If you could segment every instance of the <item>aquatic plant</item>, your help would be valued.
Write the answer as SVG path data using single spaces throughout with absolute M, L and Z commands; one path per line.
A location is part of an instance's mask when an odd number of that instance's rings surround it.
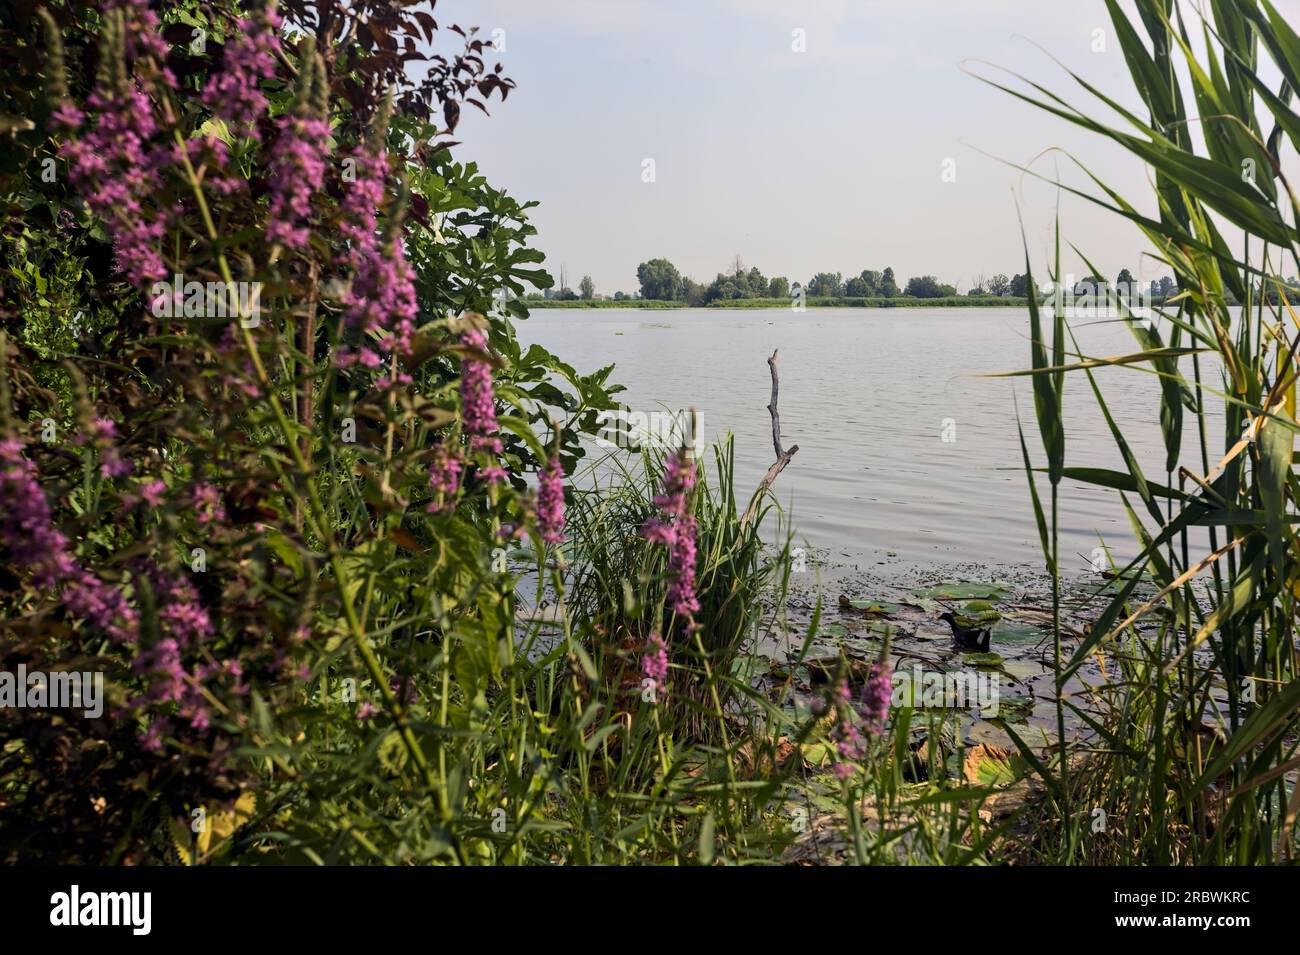
M 1296 318 L 1281 271 L 1300 251 L 1296 198 L 1282 169 L 1300 144 L 1300 117 L 1289 104 L 1300 79 L 1300 38 L 1268 0 L 1214 4 L 1191 24 L 1186 9 L 1165 0 L 1139 0 L 1135 19 L 1108 0 L 1111 22 L 1147 116 L 1135 114 L 1073 72 L 1069 75 L 1095 102 L 1080 108 L 1036 82 L 985 78 L 1005 91 L 1122 147 L 1153 170 L 1157 215 L 1146 214 L 1073 156 L 1097 191 L 1059 185 L 1133 223 L 1151 241 L 1151 257 L 1174 272 L 1179 290 L 1147 315 L 1118 302 L 1113 317 L 1131 330 L 1138 350 L 1100 359 L 1079 353 L 1059 292 L 1042 300 L 1029 281 L 1033 403 L 1048 466 L 1036 469 L 1021 438 L 1047 569 L 1056 583 L 1062 572 L 1056 543 L 1057 501 L 1062 479 L 1093 484 L 1121 494 L 1140 552 L 1123 566 L 1105 565 L 1116 584 L 1084 638 L 1067 648 L 1057 612 L 1054 645 L 1059 735 L 1045 762 L 1024 739 L 1017 741 L 1050 793 L 1034 852 L 1058 863 L 1264 863 L 1295 859 L 1298 850 L 1296 762 L 1300 739 L 1300 683 L 1294 634 L 1300 544 L 1291 528 L 1299 499 L 1292 465 L 1295 436 Z M 1164 438 L 1163 483 L 1152 479 L 1133 453 L 1094 374 L 1099 366 L 1152 375 L 1160 382 L 1159 418 Z M 1065 380 L 1083 378 L 1113 434 L 1124 470 L 1069 467 L 1063 418 Z M 1065 694 L 1066 681 L 1084 679 L 1083 664 L 1096 658 L 1104 677 L 1081 693 Z M 1064 737 L 1064 714 L 1068 709 L 1093 731 L 1073 746 Z M 1044 470 L 1050 485 L 1050 513 L 1041 506 L 1036 484 Z M 1050 277 L 1059 290 L 1063 281 L 1059 233 Z M 1263 80 L 1264 59 L 1284 80 L 1276 92 Z M 1209 551 L 1197 552 L 1192 530 L 1208 527 Z M 1205 49 L 1194 49 L 1188 27 L 1199 27 Z M 1141 595 L 1138 584 L 1153 579 L 1157 592 Z

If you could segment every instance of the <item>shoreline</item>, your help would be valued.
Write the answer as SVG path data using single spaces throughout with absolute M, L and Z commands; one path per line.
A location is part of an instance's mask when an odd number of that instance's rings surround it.
M 736 299 L 699 305 L 691 305 L 683 301 L 642 300 L 564 300 L 522 299 L 519 302 L 529 309 L 599 309 L 664 310 L 696 308 L 701 309 L 732 310 L 792 310 L 791 302 L 786 299 Z M 973 298 L 961 296 L 924 299 L 903 297 L 889 298 L 878 297 L 858 298 L 807 298 L 805 308 L 943 308 L 966 307 L 978 308 L 1027 307 L 1028 299 L 1024 297 Z

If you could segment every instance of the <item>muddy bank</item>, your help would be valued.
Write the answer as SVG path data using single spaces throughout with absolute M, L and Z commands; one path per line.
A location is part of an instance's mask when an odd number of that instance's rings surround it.
M 812 557 L 805 572 L 791 574 L 790 591 L 782 613 L 773 607 L 772 624 L 761 632 L 750 652 L 751 675 L 774 689 L 791 678 L 798 708 L 811 702 L 843 654 L 857 673 L 878 658 L 888 634 L 897 702 L 910 702 L 919 710 L 942 709 L 955 716 L 966 745 L 1014 746 L 1004 726 L 1010 722 L 1031 746 L 1049 746 L 1057 736 L 1051 577 L 1024 567 L 994 567 L 971 563 L 915 565 L 899 561 L 866 565 L 823 554 Z M 1116 582 L 1098 573 L 1076 575 L 1062 581 L 1062 657 L 1066 661 L 1117 590 Z M 1095 658 L 1084 665 L 1066 684 L 1064 693 L 1086 709 L 1086 686 L 1101 683 L 1104 677 Z M 943 613 L 951 613 L 965 632 L 988 631 L 988 649 L 959 645 Z M 1067 715 L 1067 736 L 1082 736 L 1086 727 L 1073 715 Z M 1137 585 L 1136 599 L 1155 591 L 1145 580 Z

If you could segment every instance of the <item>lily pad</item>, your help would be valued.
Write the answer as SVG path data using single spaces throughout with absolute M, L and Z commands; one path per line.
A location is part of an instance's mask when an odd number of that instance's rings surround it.
M 816 636 L 818 638 L 837 638 L 842 639 L 848 636 L 848 630 L 844 625 L 833 623 L 823 623 L 818 625 Z
M 912 592 L 917 596 L 945 600 L 1003 600 L 1010 596 L 1010 592 L 997 584 L 965 581 L 952 581 L 933 587 L 916 589 Z
M 855 655 L 874 659 L 879 656 L 881 648 L 881 641 L 862 637 L 850 637 L 845 640 L 843 645 L 845 650 Z
M 843 610 L 853 609 L 862 611 L 870 615 L 889 615 L 897 613 L 900 609 L 897 604 L 879 600 L 849 598 L 845 595 L 841 594 L 839 598 L 839 607 Z
M 1003 672 L 1017 680 L 1024 681 L 1030 681 L 1043 674 L 1044 670 L 1043 664 L 1033 659 L 1013 659 L 1004 662 Z
M 991 632 L 993 642 L 999 644 L 1007 644 L 1018 645 L 1038 643 L 1044 636 L 1044 631 L 1032 625 L 1003 620 L 993 626 Z
M 981 711 L 980 718 L 1001 720 L 1005 722 L 1020 723 L 1027 721 L 1033 712 L 1035 701 L 1031 695 L 1026 693 L 999 697 L 997 704 L 997 715 Z
M 980 653 L 966 653 L 962 655 L 963 661 L 973 666 L 982 667 L 1001 667 L 1003 663 L 1003 658 L 1001 654 L 994 652 Z

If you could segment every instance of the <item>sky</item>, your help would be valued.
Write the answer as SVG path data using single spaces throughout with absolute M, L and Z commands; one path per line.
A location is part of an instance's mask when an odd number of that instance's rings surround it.
M 1094 101 L 1064 71 L 1073 70 L 1141 116 L 1147 112 L 1134 90 L 1102 0 L 439 0 L 438 21 L 478 27 L 518 87 L 487 116 L 467 108 L 457 133 L 459 158 L 476 160 L 491 182 L 518 198 L 539 201 L 532 217 L 553 275 L 565 266 L 571 287 L 590 274 L 599 293 L 636 290 L 637 263 L 662 256 L 705 283 L 740 256 L 747 267 L 805 282 L 820 270 L 850 275 L 891 266 L 900 280 L 926 273 L 966 290 L 982 276 L 1025 270 L 1018 206 L 1036 273 L 1046 264 L 1059 202 L 1062 233 L 1112 278 L 1123 267 L 1142 280 L 1165 274 L 1134 225 L 1007 165 L 1024 166 L 1076 185 L 1084 181 L 1069 155 L 1086 164 L 1144 212 L 1155 211 L 1146 168 L 1111 143 L 1012 98 L 969 74 L 999 77 L 1002 68 L 1031 77 L 1083 107 Z M 1292 22 L 1300 19 L 1300 0 L 1276 3 Z M 1081 277 L 1087 271 L 1076 257 L 1065 268 Z

